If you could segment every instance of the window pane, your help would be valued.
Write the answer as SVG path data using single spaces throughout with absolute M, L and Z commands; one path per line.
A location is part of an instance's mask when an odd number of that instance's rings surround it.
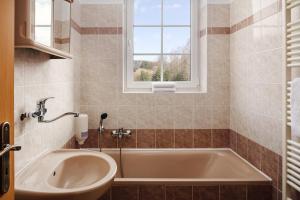
M 180 27 L 172 28 L 174 27 L 170 28 L 164 28 L 164 53 L 179 53 L 177 54 L 185 53 L 190 54 L 191 50 L 190 52 L 190 28 L 184 28 Z
M 38 25 L 51 25 L 52 17 L 52 0 L 35 0 L 35 24 Z
M 134 25 L 160 25 L 161 23 L 161 0 L 135 0 L 134 5 Z
M 38 42 L 47 46 L 51 46 L 51 27 L 35 27 L 35 40 Z
M 161 78 L 160 73 L 161 73 L 160 66 L 160 56 L 150 56 L 146 55 L 148 56 L 134 56 L 134 81 L 160 81 Z
M 160 53 L 161 51 L 161 30 L 162 29 L 158 28 L 149 27 L 143 28 L 138 27 L 134 28 L 134 53 L 147 53 L 145 54 L 152 53 Z
M 190 25 L 191 23 L 191 11 L 190 0 L 164 0 L 164 25 Z
M 163 80 L 166 81 L 191 81 L 191 63 L 190 65 L 191 56 L 189 55 L 179 55 L 173 56 L 164 56 L 164 64 L 163 62 L 164 67 Z

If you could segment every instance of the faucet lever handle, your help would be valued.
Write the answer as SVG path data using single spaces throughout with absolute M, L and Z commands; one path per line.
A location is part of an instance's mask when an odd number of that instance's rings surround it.
M 45 97 L 47 98 L 43 98 L 38 101 L 38 105 L 44 105 L 45 104 L 47 100 L 56 98 L 54 97 Z
M 117 130 L 113 130 L 111 133 L 112 137 L 114 138 L 118 137 L 119 133 L 119 131 Z

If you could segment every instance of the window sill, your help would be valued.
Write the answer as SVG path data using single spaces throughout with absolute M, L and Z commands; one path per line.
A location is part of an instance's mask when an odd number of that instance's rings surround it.
M 123 88 L 123 93 L 136 94 L 170 94 L 174 92 L 159 92 L 153 93 L 151 88 Z M 186 94 L 203 93 L 207 93 L 207 89 L 206 88 L 202 88 L 198 87 L 199 88 L 177 88 L 175 93 L 173 94 Z

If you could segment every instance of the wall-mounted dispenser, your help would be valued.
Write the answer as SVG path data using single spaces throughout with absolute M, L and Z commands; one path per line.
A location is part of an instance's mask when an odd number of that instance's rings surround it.
M 88 115 L 86 114 L 80 114 L 79 117 L 76 118 L 75 123 L 75 133 L 76 139 L 79 144 L 79 145 L 83 145 L 85 141 L 88 137 Z

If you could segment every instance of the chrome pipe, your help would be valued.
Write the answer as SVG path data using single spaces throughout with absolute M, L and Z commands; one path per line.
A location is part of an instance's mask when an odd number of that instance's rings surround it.
M 53 119 L 49 120 L 44 120 L 44 119 L 43 117 L 39 117 L 38 120 L 38 122 L 43 123 L 50 123 L 62 118 L 66 116 L 73 115 L 75 117 L 79 117 L 79 113 L 73 112 L 68 112 L 66 113 L 65 113 Z

